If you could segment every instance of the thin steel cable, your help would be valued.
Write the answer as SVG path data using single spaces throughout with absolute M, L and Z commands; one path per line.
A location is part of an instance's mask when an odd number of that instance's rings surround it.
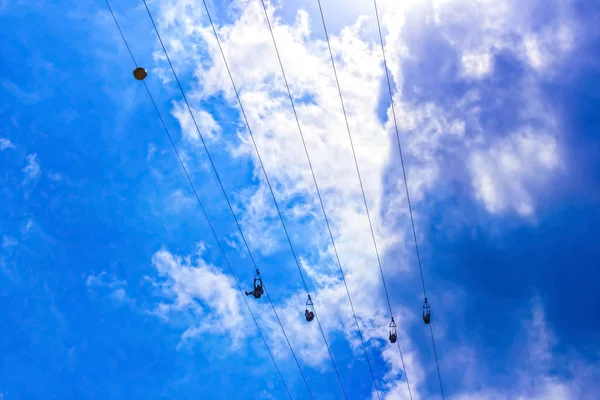
M 342 109 L 351 146 L 353 157 L 360 186 L 363 200 L 367 216 L 380 272 L 391 318 L 394 317 L 382 267 L 381 261 L 377 244 L 374 230 L 363 185 L 354 145 L 341 90 L 339 80 L 331 47 L 323 11 L 321 1 L 317 0 L 324 31 L 326 38 L 331 61 Z M 403 369 L 407 384 L 410 394 L 410 387 L 407 376 L 402 352 L 399 341 L 396 341 L 401 358 Z
M 194 184 L 180 155 L 169 131 L 165 123 L 154 99 L 145 81 L 143 81 L 144 86 L 160 121 L 171 144 L 175 154 L 179 162 L 203 214 L 208 224 L 221 253 L 230 272 L 234 279 L 240 293 L 257 329 L 284 387 L 290 399 L 293 400 L 291 393 L 275 360 L 271 350 L 253 312 L 250 307 L 243 290 L 235 273 L 218 238 L 217 234 L 200 199 Z M 114 21 L 136 68 L 138 67 L 136 60 L 122 31 L 108 0 L 105 0 Z
M 436 364 L 438 376 L 440 384 L 440 388 L 442 397 L 442 399 L 445 399 L 442 383 L 441 378 L 440 370 L 439 366 L 437 352 L 434 337 L 433 328 L 431 322 L 427 325 L 429 325 L 432 342 Z
M 343 280 L 346 291 L 351 308 L 355 323 L 361 342 L 370 372 L 374 387 L 379 395 L 374 374 L 366 348 L 362 332 L 360 328 L 343 270 L 327 214 L 311 160 L 307 147 L 291 92 L 274 35 L 264 0 L 261 0 L 267 23 L 271 36 L 284 80 L 291 105 L 295 118 L 304 149 L 311 172 L 317 194 L 324 217 L 341 276 Z
M 197 123 L 184 91 L 167 51 L 148 6 L 146 0 L 142 0 L 166 57 L 182 95 L 192 119 L 199 137 L 202 143 L 213 170 L 227 202 L 250 258 L 258 274 L 258 268 L 240 225 L 231 203 L 228 197 L 223 184 L 217 170 Z M 314 400 L 314 397 L 303 372 L 297 357 L 292 347 L 286 332 L 275 308 L 266 286 L 263 281 L 263 288 L 284 335 L 286 341 L 302 377 L 310 397 Z M 213 24 L 213 31 L 216 33 Z M 206 9 L 209 10 L 204 3 Z
M 281 223 L 304 287 L 308 297 L 311 297 L 299 260 L 293 245 L 279 205 L 277 201 L 269 178 L 252 131 L 236 85 L 230 69 L 221 43 L 205 0 L 202 0 L 221 54 L 233 88 L 242 114 L 263 172 Z M 328 342 L 317 313 L 315 306 L 313 302 L 313 309 L 318 326 L 339 383 L 345 399 L 348 399 L 347 394 L 340 375 Z
M 377 0 L 373 0 L 375 9 L 377 23 L 386 76 L 387 83 L 395 130 L 402 169 L 411 223 L 420 274 L 425 301 L 427 301 L 427 297 L 418 242 L 410 197 L 406 172 L 399 132 L 395 111 L 391 82 L 387 65 L 385 50 L 377 4 Z M 430 330 L 436 365 L 442 398 L 444 399 L 444 393 L 435 343 L 435 341 L 432 327 L 430 322 Z

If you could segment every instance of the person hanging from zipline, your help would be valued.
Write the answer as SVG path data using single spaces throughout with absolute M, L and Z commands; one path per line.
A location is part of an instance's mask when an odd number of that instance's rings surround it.
M 247 296 L 252 295 L 257 299 L 261 297 L 264 292 L 263 287 L 262 278 L 261 278 L 258 270 L 256 270 L 256 274 L 254 278 L 253 290 L 249 292 L 245 292 Z

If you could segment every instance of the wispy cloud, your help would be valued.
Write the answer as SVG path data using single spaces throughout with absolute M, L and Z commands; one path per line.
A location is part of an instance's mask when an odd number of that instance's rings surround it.
M 172 193 L 167 197 L 166 204 L 166 208 L 173 213 L 177 213 L 188 212 L 193 209 L 196 205 L 197 200 L 193 196 L 185 194 L 183 190 L 179 189 Z
M 156 146 L 154 144 L 150 143 L 149 143 L 147 147 L 147 160 L 148 162 L 152 161 L 154 157 L 157 150 Z
M 488 53 L 479 54 L 475 53 L 468 53 L 462 55 L 462 65 L 464 74 L 468 77 L 472 78 L 476 78 L 480 79 L 488 75 L 493 72 L 493 62 L 492 55 Z
M 2 248 L 5 249 L 9 249 L 17 245 L 18 245 L 18 243 L 17 239 L 14 238 L 9 236 L 3 236 L 2 243 Z
M 513 383 L 510 387 L 491 387 L 481 384 L 489 379 L 483 376 L 489 361 L 478 358 L 473 351 L 468 359 L 464 359 L 465 348 L 455 353 L 449 361 L 455 366 L 468 368 L 469 372 L 468 376 L 464 374 L 460 386 L 470 388 L 457 393 L 453 398 L 460 400 L 493 399 L 505 400 L 516 399 L 542 400 L 547 399 L 563 400 L 580 399 L 594 399 L 599 388 L 600 368 L 587 362 L 572 349 L 567 350 L 569 357 L 565 359 L 557 353 L 557 338 L 548 324 L 543 303 L 536 297 L 529 302 L 530 312 L 521 322 L 522 328 L 514 337 L 514 343 L 522 343 L 516 350 L 515 359 L 511 361 L 511 372 L 509 377 Z M 562 374 L 557 370 L 568 371 L 568 374 Z M 404 397 L 388 397 L 388 399 L 399 399 Z
M 173 115 L 179 122 L 185 139 L 193 143 L 199 143 L 200 140 L 196 128 L 186 105 L 182 102 L 180 103 L 175 103 L 172 113 Z M 221 132 L 221 127 L 215 120 L 211 114 L 204 110 L 200 109 L 201 110 L 192 109 L 196 122 L 201 133 L 205 139 L 215 140 Z
M 26 235 L 30 231 L 33 226 L 33 220 L 32 218 L 28 218 L 25 223 L 22 224 L 20 230 L 23 235 Z
M 14 146 L 9 139 L 4 138 L 0 138 L 0 151 L 7 149 L 14 148 Z
M 11 94 L 24 104 L 30 105 L 35 104 L 41 101 L 44 97 L 41 92 L 28 92 L 21 89 L 17 85 L 10 81 L 5 80 L 1 82 L 2 88 Z
M 59 172 L 49 172 L 47 175 L 50 180 L 56 182 L 62 182 L 65 178 L 64 174 L 63 174 Z
M 89 274 L 86 278 L 85 283 L 88 290 L 106 290 L 111 298 L 120 303 L 130 302 L 131 300 L 128 295 L 126 289 L 127 285 L 126 281 L 117 279 L 114 275 L 110 275 L 105 271 L 103 271 L 98 274 Z
M 36 180 L 40 176 L 41 172 L 41 168 L 39 163 L 37 159 L 37 154 L 33 153 L 26 156 L 26 160 L 27 164 L 22 170 L 26 175 L 22 183 L 24 185 L 28 184 Z
M 540 133 L 534 133 L 529 129 L 524 132 L 515 134 L 505 139 L 501 139 L 485 150 L 473 152 L 470 157 L 469 166 L 473 179 L 473 186 L 477 198 L 481 200 L 490 213 L 498 213 L 508 210 L 513 209 L 523 216 L 528 216 L 533 213 L 535 204 L 533 199 L 536 186 L 551 178 L 551 174 L 559 168 L 561 163 L 556 139 L 552 136 Z

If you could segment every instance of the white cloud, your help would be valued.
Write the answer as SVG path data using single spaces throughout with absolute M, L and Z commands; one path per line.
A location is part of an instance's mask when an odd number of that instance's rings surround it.
M 26 156 L 27 165 L 22 169 L 26 176 L 23 181 L 23 185 L 27 184 L 35 180 L 39 177 L 41 173 L 41 169 L 39 163 L 37 159 L 37 154 L 33 153 Z
M 29 105 L 36 104 L 43 100 L 45 96 L 43 91 L 34 91 L 30 92 L 23 90 L 13 82 L 7 80 L 3 80 L 0 85 L 5 90 L 25 105 Z
M 10 140 L 5 138 L 0 138 L 0 151 L 7 149 L 14 148 L 14 146 Z
M 239 328 L 249 323 L 240 310 L 240 294 L 235 286 L 234 280 L 226 275 L 213 265 L 206 263 L 202 257 L 202 251 L 200 247 L 198 254 L 184 257 L 175 255 L 164 249 L 155 253 L 152 258 L 152 262 L 158 273 L 158 279 L 154 280 L 164 299 L 153 312 L 162 318 L 169 319 L 174 316 L 193 315 L 188 322 L 189 326 L 183 334 L 182 339 L 187 340 L 202 334 L 210 333 L 217 334 L 227 334 L 236 339 L 242 339 L 248 330 Z
M 540 44 L 537 38 L 532 35 L 524 38 L 524 43 L 525 53 L 528 60 L 531 66 L 537 69 L 541 69 L 546 62 L 545 58 L 540 48 Z
M 61 172 L 49 172 L 48 174 L 48 178 L 53 181 L 56 182 L 62 182 L 65 178 L 64 174 L 60 173 Z
M 194 197 L 190 195 L 186 195 L 183 190 L 178 189 L 169 195 L 166 201 L 166 205 L 169 211 L 173 213 L 189 212 L 191 210 L 195 207 L 197 201 Z
M 106 271 L 103 271 L 98 274 L 89 274 L 86 278 L 86 285 L 88 288 L 99 287 L 118 288 L 126 286 L 126 282 L 122 280 L 119 280 L 114 276 L 109 275 Z
M 30 218 L 22 225 L 21 229 L 21 233 L 23 234 L 27 234 L 31 229 L 33 225 L 33 220 Z
M 9 236 L 4 235 L 6 236 L 3 236 L 2 244 L 2 248 L 5 249 L 9 249 L 13 247 L 18 245 L 18 241 L 14 238 Z
M 462 63 L 465 75 L 469 77 L 477 78 L 481 78 L 487 76 L 492 72 L 493 66 L 492 61 L 492 57 L 490 53 L 484 53 L 480 54 L 473 53 L 469 54 L 464 54 L 462 57 Z
M 263 185 L 254 192 L 248 195 L 244 194 L 246 201 L 240 218 L 244 234 L 252 250 L 260 251 L 264 254 L 270 254 L 281 247 L 277 239 L 278 225 L 279 221 L 277 215 L 276 209 L 273 205 L 271 195 L 267 187 Z M 241 240 L 240 236 L 237 240 Z
M 98 274 L 89 274 L 86 278 L 85 284 L 89 291 L 98 290 L 106 290 L 112 299 L 120 303 L 131 303 L 133 302 L 128 295 L 126 291 L 127 283 L 126 281 L 117 279 L 114 275 L 110 275 L 105 271 L 103 271 Z
M 147 147 L 147 161 L 150 162 L 154 157 L 156 153 L 157 149 L 157 148 L 154 144 L 150 143 L 149 143 Z
M 546 21 L 542 30 L 536 29 L 535 22 L 539 17 L 537 2 L 527 2 L 484 0 L 467 1 L 463 0 L 435 0 L 433 4 L 434 16 L 437 25 L 443 28 L 444 37 L 463 53 L 462 59 L 467 75 L 469 70 L 476 76 L 487 70 L 485 58 L 502 51 L 509 51 L 524 61 L 536 71 L 551 73 L 553 67 L 561 63 L 575 44 L 576 27 L 571 20 L 571 0 L 557 1 L 554 6 L 557 18 Z
M 193 143 L 201 143 L 196 128 L 185 103 L 183 101 L 174 104 L 172 115 L 178 120 L 185 139 Z M 203 110 L 192 109 L 197 124 L 203 137 L 209 140 L 215 140 L 221 132 L 221 127 L 214 119 L 211 114 Z
M 547 324 L 545 314 L 541 300 L 536 298 L 532 302 L 532 310 L 530 318 L 526 323 L 528 358 L 529 356 L 529 367 L 533 369 L 537 369 L 547 373 L 552 361 L 552 350 L 555 343 L 555 339 Z
M 476 197 L 483 202 L 487 210 L 491 213 L 498 213 L 512 209 L 524 216 L 530 216 L 534 211 L 534 197 L 532 193 L 534 186 L 550 179 L 553 173 L 557 171 L 561 163 L 556 139 L 550 135 L 533 133 L 529 130 L 499 140 L 487 149 L 472 152 L 469 162 L 469 168 L 472 175 L 472 182 Z
M 547 28 L 540 33 L 528 33 L 523 36 L 522 48 L 527 61 L 531 67 L 540 72 L 548 72 L 555 64 L 559 63 L 562 58 L 572 50 L 575 44 L 575 29 L 571 26 L 569 21 L 565 21 L 557 26 Z

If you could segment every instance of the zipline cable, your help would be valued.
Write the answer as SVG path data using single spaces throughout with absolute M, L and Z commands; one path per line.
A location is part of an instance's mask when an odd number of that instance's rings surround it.
M 219 240 L 216 232 L 201 201 L 191 178 L 180 155 L 169 131 L 165 123 L 153 97 L 145 81 L 143 81 L 144 86 L 157 114 L 177 158 L 181 166 L 191 188 L 196 198 L 202 212 L 210 228 L 216 242 L 228 268 L 235 281 L 241 295 L 257 329 L 284 387 L 290 399 L 293 400 L 293 398 L 272 353 L 254 314 L 251 309 L 237 277 Z M 127 49 L 137 69 L 138 66 L 136 60 L 122 31 L 108 0 L 105 0 L 109 10 Z
M 209 10 L 206 1 L 202 0 L 222 57 L 225 66 L 227 71 L 241 111 L 244 120 L 258 158 L 262 170 L 281 223 L 300 276 L 305 290 L 309 299 L 311 298 L 310 292 L 306 281 L 296 252 L 293 245 L 279 205 L 277 201 L 268 175 L 261 156 L 251 128 L 236 85 L 234 80 L 221 43 L 214 24 Z M 347 394 L 325 334 L 323 329 L 314 304 L 313 309 L 316 320 L 334 370 L 342 391 L 345 398 L 348 399 Z
M 374 4 L 383 59 L 389 93 L 390 103 L 394 122 L 395 130 L 403 175 L 412 229 L 420 274 L 425 302 L 427 298 L 423 273 L 421 260 L 416 232 L 412 208 L 407 180 L 407 177 L 397 121 L 395 111 L 391 82 L 388 69 L 380 21 L 377 4 L 377 0 L 373 0 Z M 442 382 L 438 360 L 433 331 L 430 321 L 429 325 L 437 370 L 442 399 L 445 399 Z
M 321 18 L 328 47 L 331 62 L 334 74 L 346 126 L 349 138 L 357 174 L 362 194 L 364 204 L 374 246 L 384 288 L 384 290 L 391 318 L 393 319 L 394 315 L 392 311 L 391 303 L 388 292 L 383 272 L 382 265 L 377 244 L 374 230 L 363 185 L 354 145 L 345 107 L 338 76 L 332 51 L 321 2 L 320 0 L 317 0 Z M 407 378 L 406 369 L 402 352 L 399 341 L 397 343 L 406 380 L 410 393 L 410 386 Z
M 165 55 L 187 107 L 199 137 L 202 143 L 213 170 L 224 195 L 241 236 L 250 258 L 257 272 L 258 272 L 258 267 L 247 242 L 233 208 L 209 151 L 197 123 L 184 91 L 167 51 L 161 36 L 158 30 L 149 8 L 145 0 L 142 0 L 153 26 Z M 314 397 L 303 372 L 297 357 L 292 347 L 286 332 L 275 308 L 266 286 L 263 283 L 263 288 L 284 335 L 286 341 L 302 377 L 310 397 L 314 400 Z M 211 19 L 211 24 L 216 36 L 216 31 Z M 208 14 L 208 9 L 205 2 L 204 4 Z
M 374 387 L 380 399 L 378 391 L 374 374 L 368 354 L 362 332 L 360 328 L 343 270 L 327 214 L 314 171 L 307 147 L 291 92 L 275 38 L 264 0 L 261 0 L 266 19 L 280 67 L 296 122 L 310 169 L 317 194 L 324 217 L 334 252 L 340 272 L 346 291 L 351 308 L 355 323 L 361 342 L 370 372 Z

